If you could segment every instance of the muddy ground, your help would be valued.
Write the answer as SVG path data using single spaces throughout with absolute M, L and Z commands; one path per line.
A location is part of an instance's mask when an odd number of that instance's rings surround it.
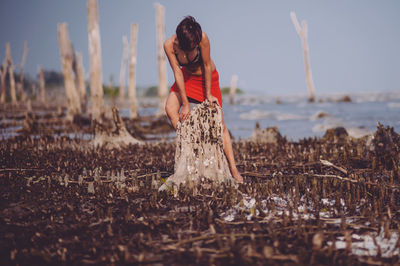
M 84 119 L 71 123 L 63 121 L 62 113 L 35 115 L 30 122 L 26 115 L 17 116 L 17 110 L 11 115 L 3 114 L 1 126 L 4 130 L 13 126 L 18 133 L 0 141 L 0 258 L 3 264 L 35 265 L 40 264 L 148 264 L 165 265 L 210 264 L 221 265 L 230 264 L 247 265 L 276 264 L 294 265 L 303 264 L 399 264 L 400 186 L 400 137 L 389 127 L 379 127 L 373 137 L 356 140 L 350 138 L 340 130 L 328 133 L 325 138 L 318 139 L 312 138 L 293 143 L 281 138 L 277 144 L 265 144 L 243 141 L 233 143 L 238 167 L 245 177 L 245 183 L 237 187 L 213 185 L 205 182 L 194 188 L 184 187 L 157 192 L 164 179 L 173 173 L 175 145 L 173 141 L 156 142 L 152 134 L 144 145 L 132 145 L 119 150 L 93 148 L 90 144 L 91 127 Z M 133 135 L 146 140 L 148 128 L 160 128 L 161 135 L 168 131 L 164 123 L 151 121 L 127 123 L 127 128 Z M 372 246 L 358 247 L 364 236 L 371 236 Z

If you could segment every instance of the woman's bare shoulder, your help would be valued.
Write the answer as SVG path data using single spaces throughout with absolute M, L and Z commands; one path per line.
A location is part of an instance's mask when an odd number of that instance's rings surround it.
M 165 41 L 164 45 L 172 47 L 176 39 L 176 35 L 172 35 L 170 38 Z
M 209 45 L 209 40 L 208 35 L 204 32 L 202 32 L 202 38 L 200 44 L 203 45 Z

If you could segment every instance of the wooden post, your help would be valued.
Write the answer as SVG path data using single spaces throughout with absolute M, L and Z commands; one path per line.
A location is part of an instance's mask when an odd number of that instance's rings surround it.
M 45 85 L 44 70 L 42 66 L 41 66 L 39 70 L 39 84 L 41 92 L 41 100 L 42 104 L 46 104 L 46 98 L 45 89 Z
M 87 4 L 88 12 L 88 31 L 89 43 L 90 65 L 90 82 L 91 98 L 92 110 L 91 108 L 92 119 L 96 120 L 101 121 L 104 114 L 104 94 L 102 82 L 102 66 L 101 49 L 100 36 L 98 16 L 98 4 L 97 0 L 88 0 Z
M 290 15 L 295 28 L 302 41 L 303 52 L 304 56 L 305 64 L 306 79 L 309 93 L 309 99 L 310 103 L 315 101 L 314 90 L 314 86 L 312 76 L 311 68 L 309 60 L 309 51 L 307 39 L 307 24 L 305 20 L 302 21 L 302 26 L 300 26 L 295 13 L 291 11 Z
M 24 44 L 24 50 L 21 64 L 19 89 L 20 98 L 22 102 L 25 102 L 26 98 L 26 96 L 24 90 L 24 66 L 25 64 L 28 51 L 27 41 L 25 41 Z
M 159 101 L 159 106 L 158 115 L 162 115 L 165 114 L 165 104 L 168 92 L 167 83 L 166 60 L 165 53 L 163 47 L 165 38 L 164 25 L 164 7 L 158 3 L 155 5 L 156 9 L 156 18 L 157 40 L 157 57 L 158 61 L 159 83 L 158 91 Z
M 10 44 L 8 43 L 6 43 L 6 57 L 7 61 L 8 69 L 10 83 L 11 97 L 12 103 L 14 106 L 17 102 L 17 99 L 15 86 L 15 82 L 13 65 L 11 53 L 10 48 Z
M 121 65 L 120 75 L 120 79 L 119 98 L 120 104 L 122 104 L 124 103 L 125 93 L 125 79 L 126 67 L 128 56 L 128 52 L 129 46 L 127 36 L 124 35 L 122 39 L 123 41 L 123 55 Z
M 60 50 L 62 65 L 62 70 L 66 92 L 67 100 L 67 109 L 68 107 L 67 120 L 72 121 L 75 115 L 81 114 L 81 109 L 80 100 L 76 89 L 74 77 L 73 68 L 74 53 L 72 49 L 72 46 L 69 40 L 67 25 L 66 23 L 59 23 L 58 26 L 58 38 Z
M 237 75 L 233 75 L 231 80 L 230 95 L 230 104 L 233 105 L 234 103 L 234 98 L 236 90 L 236 88 L 238 77 Z
M 138 111 L 136 95 L 136 76 L 135 74 L 137 58 L 136 57 L 137 40 L 138 30 L 138 25 L 136 24 L 132 24 L 131 29 L 130 55 L 129 66 L 129 91 L 130 113 L 130 118 L 137 118 L 138 116 Z
M 0 95 L 0 103 L 4 104 L 5 103 L 6 93 L 6 83 L 7 65 L 7 60 L 6 57 L 3 61 L 2 69 L 0 77 L 1 94 Z
M 75 55 L 75 70 L 76 82 L 78 90 L 79 97 L 80 99 L 82 112 L 86 112 L 87 105 L 86 92 L 86 88 L 85 73 L 84 69 L 83 64 L 82 54 L 80 52 L 76 52 Z

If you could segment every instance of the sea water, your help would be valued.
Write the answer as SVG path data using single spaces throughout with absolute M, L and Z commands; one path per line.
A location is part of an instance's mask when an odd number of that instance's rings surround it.
M 319 137 L 323 136 L 327 129 L 338 127 L 344 127 L 351 136 L 358 137 L 372 133 L 376 130 L 378 122 L 384 125 L 388 125 L 393 126 L 396 132 L 400 133 L 400 92 L 392 93 L 380 93 L 358 94 L 350 95 L 352 102 L 337 102 L 342 96 L 338 95 L 334 95 L 318 97 L 316 102 L 310 103 L 305 96 L 272 97 L 243 95 L 236 98 L 237 105 L 224 104 L 224 115 L 227 126 L 235 137 L 245 139 L 250 136 L 257 121 L 262 128 L 277 126 L 281 134 L 292 140 L 297 140 L 310 137 Z
M 400 92 L 370 93 L 350 94 L 351 102 L 337 102 L 344 95 L 318 95 L 316 102 L 310 103 L 305 95 L 279 96 L 271 96 L 253 95 L 245 94 L 236 96 L 234 105 L 229 104 L 229 97 L 223 97 L 223 112 L 225 121 L 228 128 L 236 140 L 249 138 L 253 131 L 257 122 L 259 123 L 261 128 L 277 126 L 281 134 L 291 140 L 296 141 L 303 138 L 314 137 L 320 137 L 324 135 L 327 129 L 338 127 L 344 127 L 351 136 L 356 137 L 360 137 L 375 132 L 377 127 L 378 122 L 384 125 L 388 125 L 393 127 L 397 133 L 400 133 Z M 142 108 L 139 112 L 140 115 L 150 115 L 156 112 L 156 108 Z M 126 111 L 121 113 L 126 115 Z
M 323 136 L 328 128 L 344 127 L 352 137 L 360 137 L 375 132 L 378 123 L 394 127 L 396 132 L 400 134 L 400 91 L 397 92 L 371 93 L 350 94 L 351 102 L 337 102 L 344 95 L 317 95 L 317 102 L 309 103 L 305 95 L 277 96 L 243 94 L 236 97 L 234 105 L 229 104 L 229 97 L 223 97 L 223 115 L 228 128 L 236 140 L 249 138 L 258 122 L 261 128 L 277 126 L 281 134 L 291 140 L 296 141 L 303 138 Z M 139 109 L 139 116 L 147 116 L 156 114 L 158 101 L 156 98 L 139 98 L 138 101 L 141 106 L 147 106 Z M 0 132 L 0 138 L 7 138 L 15 135 L 15 128 L 2 128 Z M 129 116 L 128 108 L 122 108 L 119 113 L 125 117 Z

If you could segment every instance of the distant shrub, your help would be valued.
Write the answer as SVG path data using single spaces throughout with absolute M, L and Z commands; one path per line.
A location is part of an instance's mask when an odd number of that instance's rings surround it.
M 230 87 L 223 87 L 221 90 L 221 92 L 223 95 L 231 93 L 230 92 Z M 243 90 L 239 89 L 241 88 L 236 88 L 236 94 L 243 94 Z
M 104 95 L 108 97 L 116 97 L 119 93 L 119 86 L 114 86 L 112 87 L 103 85 L 103 87 Z
M 156 97 L 158 94 L 158 86 L 150 86 L 152 87 L 148 87 L 145 91 L 144 96 L 149 97 Z
M 44 70 L 44 76 L 46 87 L 53 87 L 64 86 L 64 81 L 62 73 L 52 70 Z

